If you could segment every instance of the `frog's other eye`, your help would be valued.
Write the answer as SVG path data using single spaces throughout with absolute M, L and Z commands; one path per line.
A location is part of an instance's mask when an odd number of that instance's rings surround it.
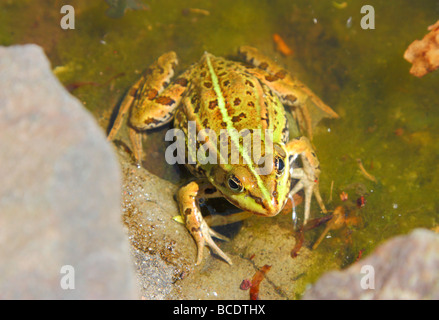
M 243 187 L 242 182 L 233 174 L 229 176 L 228 181 L 228 185 L 231 190 L 237 192 L 242 192 L 244 188 Z
M 274 164 L 277 175 L 282 175 L 285 169 L 285 165 L 284 161 L 281 157 L 277 156 L 276 155 L 274 162 Z

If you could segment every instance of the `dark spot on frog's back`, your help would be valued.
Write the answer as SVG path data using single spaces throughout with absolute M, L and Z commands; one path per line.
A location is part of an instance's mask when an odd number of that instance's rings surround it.
M 237 122 L 241 120 L 241 118 L 246 118 L 246 115 L 244 113 L 240 113 L 238 116 L 234 116 L 232 119 L 233 124 L 234 123 Z
M 254 88 L 254 84 L 249 80 L 247 80 L 246 79 L 245 84 L 250 86 L 250 87 Z
M 228 80 L 224 81 L 223 84 L 224 86 L 228 86 L 230 83 L 230 81 Z
M 287 71 L 285 70 L 281 70 L 279 71 L 275 74 L 275 78 L 276 77 L 280 79 L 284 79 L 287 73 Z
M 209 89 L 212 88 L 212 83 L 210 82 L 206 82 L 208 81 L 204 82 L 204 87 Z
M 172 98 L 165 96 L 162 96 L 158 97 L 155 101 L 155 102 L 160 104 L 169 106 L 175 103 L 175 102 Z
M 294 103 L 297 99 L 297 97 L 291 94 L 289 94 L 285 96 L 285 100 L 286 100 L 291 103 Z
M 211 101 L 210 100 L 208 107 L 208 108 L 212 110 L 216 108 L 218 105 L 218 100 L 216 99 Z
M 197 94 L 193 94 L 192 98 L 191 99 L 191 104 L 193 105 L 197 103 L 198 101 L 198 96 Z
M 152 88 L 153 89 L 148 90 L 147 94 L 147 98 L 150 100 L 152 100 L 158 95 L 158 91 L 156 89 Z
M 185 215 L 186 216 L 192 214 L 192 209 L 191 208 L 187 208 L 184 213 Z
M 268 63 L 264 62 L 262 62 L 259 66 L 260 69 L 265 70 L 268 68 Z
M 175 83 L 183 87 L 186 87 L 188 83 L 188 80 L 185 78 L 179 78 L 175 80 Z
M 238 106 L 241 102 L 242 101 L 238 98 L 235 98 L 234 102 L 234 106 Z
M 198 114 L 200 109 L 200 105 L 201 104 L 197 103 L 196 102 L 194 110 L 194 114 Z
M 271 75 L 267 75 L 266 77 L 265 75 L 265 79 L 269 82 L 272 82 L 277 80 L 280 79 L 275 76 Z

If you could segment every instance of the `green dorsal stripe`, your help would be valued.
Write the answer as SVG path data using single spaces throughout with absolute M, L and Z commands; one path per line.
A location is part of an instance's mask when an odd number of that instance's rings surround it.
M 219 108 L 222 115 L 223 121 L 226 123 L 228 132 L 233 144 L 239 146 L 239 151 L 247 163 L 250 170 L 255 177 L 257 181 L 258 186 L 261 191 L 266 199 L 270 199 L 271 197 L 262 180 L 253 167 L 253 163 L 251 158 L 247 152 L 243 152 L 242 147 L 239 143 L 239 138 L 236 134 L 233 123 L 231 119 L 228 114 L 225 104 L 225 100 L 223 95 L 221 89 L 217 76 L 211 62 L 208 54 L 206 54 L 206 59 L 209 70 L 211 77 L 214 90 L 216 94 Z

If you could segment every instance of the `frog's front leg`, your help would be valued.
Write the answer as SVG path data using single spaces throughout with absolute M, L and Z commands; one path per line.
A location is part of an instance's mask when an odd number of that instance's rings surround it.
M 159 57 L 155 63 L 150 66 L 128 92 L 121 104 L 119 111 L 112 128 L 107 138 L 109 141 L 113 140 L 121 126 L 125 115 L 130 111 L 129 132 L 133 150 L 137 163 L 140 163 L 142 155 L 142 140 L 141 132 L 150 129 L 159 127 L 171 121 L 176 107 L 179 103 L 189 81 L 185 77 L 188 72 L 183 74 L 170 85 L 168 85 L 174 74 L 174 69 L 178 62 L 175 52 L 168 52 Z
M 302 189 L 304 189 L 305 197 L 305 214 L 304 223 L 305 225 L 310 215 L 310 206 L 313 193 L 322 211 L 326 214 L 326 210 L 319 189 L 319 179 L 320 171 L 319 162 L 315 153 L 314 152 L 310 142 L 306 137 L 300 137 L 289 142 L 286 147 L 290 161 L 290 174 L 291 178 L 299 180 L 290 192 L 291 197 L 292 196 Z M 303 166 L 302 168 L 293 168 L 293 163 L 292 163 L 297 155 L 300 155 Z
M 202 216 L 199 205 L 199 199 L 204 198 L 217 197 L 221 196 L 218 190 L 203 180 L 201 181 L 193 181 L 178 190 L 177 198 L 179 205 L 180 213 L 187 228 L 190 232 L 195 240 L 197 247 L 197 259 L 196 264 L 199 265 L 202 261 L 204 246 L 209 246 L 213 251 L 230 264 L 232 264 L 232 262 L 228 256 L 216 245 L 212 238 L 212 236 L 222 240 L 227 240 L 229 239 L 221 235 L 210 228 Z

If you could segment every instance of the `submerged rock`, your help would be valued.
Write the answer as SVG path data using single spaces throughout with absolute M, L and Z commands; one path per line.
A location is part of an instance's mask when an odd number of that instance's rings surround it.
M 321 277 L 305 294 L 304 299 L 435 299 L 439 299 L 439 243 L 439 235 L 431 231 L 423 229 L 417 229 L 408 235 L 396 237 L 386 242 L 375 250 L 370 256 L 356 263 L 344 271 L 329 272 Z
M 50 65 L 41 48 L 35 45 L 0 47 L 0 175 L 2 179 L 0 186 L 0 299 L 104 299 L 133 298 L 137 297 L 133 270 L 128 250 L 128 242 L 121 223 L 120 206 L 120 170 L 115 156 L 103 133 L 89 112 L 85 110 L 78 100 L 69 94 L 51 72 Z
M 215 240 L 225 253 L 232 259 L 233 265 L 228 264 L 205 247 L 203 263 L 199 266 L 195 265 L 197 250 L 194 240 L 184 225 L 171 219 L 179 214 L 177 204 L 173 197 L 177 190 L 177 186 L 154 175 L 143 168 L 135 165 L 133 160 L 123 148 L 117 148 L 122 169 L 123 178 L 122 207 L 125 223 L 128 229 L 132 252 L 136 267 L 137 279 L 143 299 L 236 299 L 245 300 L 250 298 L 249 291 L 240 289 L 243 280 L 250 279 L 264 264 L 272 267 L 260 286 L 260 299 L 296 299 L 310 279 L 316 275 L 316 267 L 326 269 L 337 268 L 337 261 L 326 261 L 324 255 L 318 252 L 313 252 L 305 246 L 300 250 L 299 257 L 292 259 L 290 253 L 295 245 L 291 216 L 279 215 L 274 218 L 252 217 L 245 221 L 236 236 L 229 242 Z M 223 226 L 221 233 L 230 231 L 231 226 Z

